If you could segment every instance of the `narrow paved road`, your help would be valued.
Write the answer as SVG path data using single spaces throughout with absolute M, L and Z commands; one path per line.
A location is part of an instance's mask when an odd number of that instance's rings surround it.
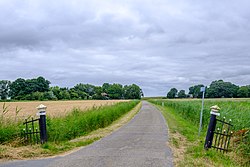
M 141 110 L 129 123 L 110 135 L 74 153 L 61 157 L 46 159 L 34 160 L 16 161 L 0 164 L 0 167 L 47 167 L 116 167 L 160 167 L 173 166 L 172 159 L 172 154 L 170 149 L 167 145 L 167 130 L 164 119 L 160 112 L 153 106 L 147 102 L 143 102 Z

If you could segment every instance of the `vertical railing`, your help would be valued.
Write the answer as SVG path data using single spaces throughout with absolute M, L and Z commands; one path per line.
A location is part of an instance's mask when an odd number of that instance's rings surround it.
M 48 140 L 47 136 L 46 119 L 46 109 L 47 107 L 41 104 L 37 107 L 38 111 L 37 115 L 40 117 L 37 119 L 33 119 L 33 116 L 30 122 L 26 118 L 24 123 L 23 123 L 25 126 L 25 128 L 21 134 L 22 135 L 24 139 L 24 143 L 27 144 L 39 143 L 39 139 L 40 139 L 40 143 L 43 144 Z M 38 132 L 38 128 L 39 126 L 39 130 Z M 38 137 L 39 135 L 40 137 L 40 138 Z
M 36 144 L 34 143 L 38 144 L 39 143 L 38 134 L 41 132 L 37 130 L 38 125 L 38 121 L 41 119 L 37 118 L 39 119 L 33 119 L 33 116 L 32 118 L 29 122 L 26 118 L 24 123 L 25 127 L 23 130 L 22 134 L 21 134 L 24 139 L 24 143 L 27 144 Z
M 217 106 L 212 106 L 211 109 L 211 113 L 210 120 L 208 128 L 205 142 L 204 147 L 205 149 L 214 148 L 218 151 L 223 152 L 228 151 L 229 146 L 231 137 L 232 135 L 231 127 L 233 126 L 231 123 L 231 118 L 227 123 L 225 117 L 222 120 L 215 118 L 220 115 L 219 110 L 221 109 Z M 217 123 L 221 125 L 216 129 Z M 214 136 L 215 134 L 215 138 Z
M 223 120 L 221 120 L 217 119 L 218 123 L 222 124 L 221 125 L 220 128 L 216 128 L 218 129 L 214 132 L 216 136 L 214 144 L 212 147 L 216 149 L 218 151 L 219 149 L 219 151 L 224 153 L 224 152 L 228 151 L 231 137 L 233 132 L 232 133 L 231 128 L 233 125 L 231 123 L 231 118 L 228 123 L 227 121 L 226 123 L 226 120 L 224 116 Z

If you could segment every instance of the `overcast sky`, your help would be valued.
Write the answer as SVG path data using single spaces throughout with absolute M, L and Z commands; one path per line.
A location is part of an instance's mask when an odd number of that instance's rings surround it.
M 238 85 L 246 85 L 250 83 L 250 0 L 211 0 L 207 1 L 191 0 L 81 0 L 0 0 L 0 79 L 14 80 L 20 77 L 25 78 L 31 78 L 42 76 L 51 81 L 52 85 L 71 87 L 78 83 L 88 83 L 101 86 L 104 82 L 113 83 L 130 84 L 134 83 L 140 86 L 146 96 L 153 96 L 166 95 L 171 87 L 188 90 L 190 86 L 197 84 L 209 85 L 211 81 L 221 79 L 232 82 Z

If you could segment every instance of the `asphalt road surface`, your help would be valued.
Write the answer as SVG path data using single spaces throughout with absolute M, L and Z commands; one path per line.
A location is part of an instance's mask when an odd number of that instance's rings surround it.
M 166 124 L 164 119 L 160 112 L 153 106 L 144 100 L 141 110 L 129 123 L 110 135 L 102 139 L 71 154 L 64 156 L 59 156 L 55 158 L 50 158 L 35 160 L 11 161 L 10 162 L 0 163 L 0 167 L 162 167 L 173 166 L 171 149 L 167 145 L 167 141 L 168 137 Z

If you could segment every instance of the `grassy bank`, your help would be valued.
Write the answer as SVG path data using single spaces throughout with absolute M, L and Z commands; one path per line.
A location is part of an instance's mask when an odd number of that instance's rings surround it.
M 220 114 L 221 112 L 221 117 L 226 117 L 227 120 L 232 119 L 232 123 L 234 124 L 234 130 L 239 130 L 247 128 L 250 128 L 250 99 L 219 99 L 215 100 L 210 99 L 206 100 L 205 99 L 203 117 L 204 115 L 203 121 L 205 125 L 207 125 L 209 120 L 210 114 L 210 107 L 214 105 L 218 105 L 221 109 Z M 159 104 L 162 104 L 163 101 L 166 106 L 176 109 L 176 112 L 197 125 L 199 124 L 199 119 L 201 107 L 201 100 L 151 100 L 151 102 Z
M 66 141 L 82 135 L 85 135 L 94 130 L 105 127 L 109 125 L 114 121 L 129 111 L 139 103 L 139 101 L 129 101 L 125 102 L 120 102 L 111 106 L 94 107 L 86 111 L 82 111 L 78 108 L 75 108 L 65 116 L 57 117 L 47 117 L 47 122 L 48 140 L 53 142 Z M 20 137 L 20 132 L 24 127 L 21 121 L 15 121 L 10 119 L 6 119 L 0 118 L 0 144 L 7 143 L 15 140 Z
M 103 128 L 109 125 L 114 121 L 123 115 L 128 112 L 133 108 L 140 102 L 138 101 L 131 101 L 129 102 L 123 102 L 116 104 L 112 106 L 109 106 L 97 108 L 86 112 L 82 112 L 78 109 L 75 109 L 65 117 L 53 118 L 54 119 L 49 118 L 47 122 L 48 134 L 49 141 L 57 142 L 60 141 L 65 141 L 70 140 L 77 137 L 88 134 L 90 132 L 99 128 Z
M 203 127 L 202 135 L 198 138 L 198 130 L 199 116 L 201 105 L 201 101 L 197 100 L 193 100 L 189 101 L 185 100 L 151 100 L 149 101 L 155 104 L 162 110 L 171 130 L 172 137 L 171 138 L 171 142 L 174 148 L 179 151 L 175 151 L 183 154 L 176 155 L 182 160 L 177 163 L 177 166 L 193 166 L 191 165 L 200 166 L 235 166 L 244 164 L 249 161 L 249 146 L 248 144 L 249 140 L 246 136 L 243 143 L 242 142 L 235 147 L 231 147 L 232 152 L 228 154 L 224 155 L 213 150 L 206 151 L 203 149 L 204 145 L 205 135 L 207 127 Z M 236 118 L 244 117 L 243 115 L 247 116 L 249 109 L 247 112 L 248 101 L 239 101 L 240 107 L 236 108 L 239 105 L 230 103 L 236 103 L 238 102 L 233 101 L 207 100 L 209 101 L 205 101 L 204 121 L 204 125 L 207 125 L 209 120 L 209 113 L 210 111 L 209 106 L 217 104 L 222 108 L 221 113 L 222 117 L 228 115 L 232 115 L 233 124 L 235 125 L 234 130 L 237 131 L 243 128 L 249 127 L 248 124 L 249 119 L 236 120 Z M 234 109 L 234 115 L 228 113 L 230 109 Z M 164 102 L 164 107 L 162 107 L 162 102 Z M 224 107 L 227 109 L 223 111 Z M 230 108 L 228 105 L 230 104 Z
M 113 111 L 115 120 L 104 128 L 99 127 L 98 129 L 90 131 L 86 133 L 82 133 L 83 135 L 72 140 L 68 140 L 61 138 L 62 140 L 58 140 L 50 141 L 43 145 L 34 145 L 22 146 L 16 147 L 11 145 L 14 143 L 10 143 L 6 145 L 0 145 L 0 159 L 6 160 L 9 159 L 22 159 L 34 157 L 45 157 L 49 156 L 63 153 L 73 149 L 73 151 L 79 147 L 87 145 L 101 138 L 106 136 L 123 125 L 127 123 L 131 119 L 132 119 L 137 112 L 139 112 L 141 106 L 141 102 L 139 105 L 139 101 L 123 102 L 119 105 L 117 104 L 115 105 L 117 110 L 115 112 L 112 108 L 112 106 L 101 108 L 95 110 L 91 110 L 91 112 L 96 112 L 103 113 L 107 111 Z M 121 114 L 118 119 L 117 114 L 120 110 Z M 124 108 L 129 109 L 127 112 Z M 70 116 L 74 115 L 73 112 Z M 62 122 L 66 122 L 63 119 Z M 126 103 L 127 107 L 124 106 Z M 78 118 L 73 117 L 77 120 Z M 110 116 L 111 115 L 105 115 Z M 66 135 L 61 135 L 64 136 Z

